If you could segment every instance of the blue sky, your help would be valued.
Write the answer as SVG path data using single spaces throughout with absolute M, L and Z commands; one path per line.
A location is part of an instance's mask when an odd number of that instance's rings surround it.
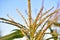
M 0 17 L 7 18 L 8 20 L 7 14 L 13 18 L 16 22 L 20 22 L 21 24 L 25 24 L 24 23 L 20 16 L 17 14 L 16 9 L 17 8 L 21 11 L 25 18 L 27 18 L 27 16 L 25 12 L 26 9 L 27 11 L 27 0 L 0 0 Z M 32 11 L 32 15 L 34 15 L 33 18 L 35 17 L 41 7 L 42 0 L 31 0 L 31 2 L 32 6 L 31 4 Z M 11 30 L 16 29 L 18 28 L 11 25 L 0 23 L 0 28 L 2 31 L 3 36 L 4 35 L 9 33 Z M 51 8 L 53 5 L 55 10 L 57 7 L 57 2 L 60 2 L 59 0 L 45 0 L 44 3 L 44 9 L 46 12 L 46 10 Z

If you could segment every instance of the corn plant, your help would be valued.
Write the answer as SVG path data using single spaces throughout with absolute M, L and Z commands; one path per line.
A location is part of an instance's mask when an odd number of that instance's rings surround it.
M 0 40 L 9 40 L 9 39 L 12 40 L 19 35 L 21 39 L 21 37 L 26 36 L 27 37 L 27 40 L 43 40 L 44 35 L 46 34 L 45 32 L 46 32 L 47 29 L 49 29 L 51 27 L 52 24 L 55 24 L 55 25 L 57 24 L 60 25 L 59 23 L 55 23 L 56 18 L 54 18 L 55 19 L 49 22 L 49 20 L 52 15 L 57 13 L 60 9 L 56 9 L 52 12 L 50 14 L 48 14 L 54 7 L 50 8 L 50 9 L 43 13 L 44 6 L 43 3 L 42 3 L 41 9 L 39 11 L 35 19 L 32 18 L 32 13 L 31 13 L 31 2 L 30 2 L 31 0 L 28 0 L 28 21 L 25 19 L 25 17 L 22 15 L 22 13 L 19 11 L 19 9 L 16 9 L 16 10 L 22 18 L 23 19 L 26 25 L 25 27 L 23 24 L 18 23 L 13 20 L 14 19 L 8 16 L 11 20 L 5 18 L 0 18 L 0 22 L 2 22 L 2 23 L 10 24 L 10 25 L 13 25 L 21 29 L 19 29 L 21 31 L 17 33 L 18 35 L 14 35 L 15 34 L 15 32 L 14 33 L 12 33 L 12 35 L 10 34 L 4 37 L 1 37 Z M 46 26 L 46 25 L 48 22 L 50 23 Z M 11 36 L 11 39 L 8 36 Z M 38 30 L 39 27 L 41 28 Z M 41 25 L 43 25 L 42 27 Z M 14 36 L 12 36 L 13 34 Z M 55 38 L 54 36 L 53 38 Z M 49 40 L 48 38 L 47 40 Z M 44 24 L 41 23 L 44 23 Z M 41 15 L 41 14 L 43 14 Z M 26 27 L 26 26 L 28 26 Z M 27 27 L 29 27 L 27 28 Z M 20 34 L 20 33 L 22 33 Z M 21 35 L 23 35 L 21 36 Z M 48 14 L 48 15 L 47 14 Z M 38 31 L 37 30 L 38 30 Z M 19 34 L 18 34 L 19 33 Z M 13 37 L 14 37 L 14 38 Z

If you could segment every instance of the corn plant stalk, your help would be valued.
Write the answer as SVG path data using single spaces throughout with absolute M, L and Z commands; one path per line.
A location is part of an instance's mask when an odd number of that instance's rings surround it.
M 31 20 L 32 22 L 31 11 L 31 5 L 30 1 L 32 0 L 28 0 L 28 19 L 29 23 L 30 35 L 30 40 L 33 40 L 32 29 Z
M 31 28 L 31 5 L 30 0 L 28 0 L 28 15 L 29 25 Z

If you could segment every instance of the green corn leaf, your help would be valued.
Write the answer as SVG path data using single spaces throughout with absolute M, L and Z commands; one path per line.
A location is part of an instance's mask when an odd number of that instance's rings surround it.
M 54 22 L 55 27 L 56 26 L 60 26 L 60 23 L 56 22 Z
M 50 40 L 51 39 L 57 40 L 57 37 L 49 37 L 51 38 L 47 38 L 46 40 Z M 55 38 L 56 39 L 54 39 L 54 38 Z
M 16 38 L 20 38 L 24 37 L 24 36 L 20 30 L 16 29 L 15 32 L 12 33 L 7 35 L 0 38 L 0 40 L 12 40 Z

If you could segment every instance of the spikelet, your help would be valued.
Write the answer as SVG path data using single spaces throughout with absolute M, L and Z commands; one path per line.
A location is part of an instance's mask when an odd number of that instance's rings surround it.
M 10 16 L 7 14 L 8 18 L 12 19 L 10 20 L 13 21 L 15 20 Z
M 56 10 L 44 18 L 37 24 L 37 27 L 41 25 L 41 23 L 42 23 L 50 16 L 58 12 L 59 9 Z
M 26 24 L 28 28 L 28 24 L 26 20 L 22 14 L 18 9 L 16 9 L 19 14 L 22 18 Z
M 41 32 L 38 36 L 36 40 L 42 39 L 41 38 L 44 34 L 47 29 L 51 27 L 50 24 L 51 26 L 56 18 L 54 18 L 54 20 L 49 23 L 46 28 L 42 31 Z
M 1 21 L 0 22 L 12 25 L 17 27 L 20 28 L 21 32 L 25 35 L 28 36 L 29 32 L 27 28 L 24 26 L 14 21 L 9 20 L 4 18 L 0 18 L 0 20 L 3 20 Z M 26 33 L 26 31 L 27 31 L 27 32 Z
M 30 0 L 28 0 L 28 14 L 29 26 L 31 26 L 31 5 Z

